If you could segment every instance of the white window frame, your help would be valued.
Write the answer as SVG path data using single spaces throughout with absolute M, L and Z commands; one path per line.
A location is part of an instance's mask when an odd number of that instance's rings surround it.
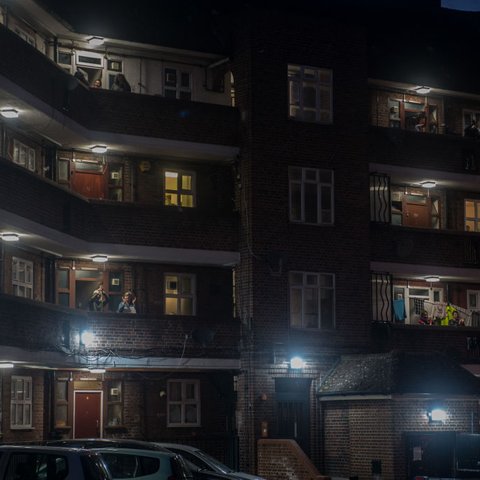
M 177 300 L 177 306 L 176 313 L 167 315 L 190 316 L 196 316 L 196 276 L 193 274 L 176 273 L 170 272 L 164 274 L 164 286 L 165 306 L 164 311 L 166 315 L 166 302 L 167 298 L 172 298 Z M 181 313 L 181 298 L 192 298 L 192 314 L 187 314 Z M 178 284 L 177 289 L 178 293 L 175 294 L 171 293 L 167 293 L 167 279 L 171 276 L 177 277 Z M 191 283 L 191 293 L 189 294 L 182 293 L 182 284 L 184 278 L 189 278 Z
M 175 99 L 181 99 L 181 93 L 189 93 L 190 100 L 192 99 L 193 91 L 192 85 L 193 83 L 193 76 L 191 71 L 186 69 L 181 69 L 170 65 L 166 65 L 163 69 L 163 86 L 164 96 L 166 96 L 166 91 L 175 92 Z M 175 70 L 176 79 L 175 86 L 171 85 L 167 85 L 167 70 Z M 189 78 L 189 83 L 188 87 L 182 86 L 181 81 L 182 74 L 187 74 Z
M 83 50 L 75 50 L 75 66 L 83 66 L 98 69 L 104 69 L 104 62 L 105 58 L 104 54 L 101 54 L 94 52 Z M 80 60 L 80 56 L 81 57 L 96 59 L 97 63 L 93 63 L 87 62 Z
M 420 315 L 414 313 L 411 315 L 415 308 L 415 299 L 418 299 L 433 303 L 437 301 L 443 304 L 444 294 L 444 289 L 440 287 L 432 288 L 428 286 L 412 286 L 408 287 L 405 285 L 400 285 L 394 284 L 393 287 L 394 295 L 394 299 L 398 299 L 403 298 L 404 300 L 406 317 L 405 324 L 417 324 L 420 317 Z M 415 294 L 411 293 L 413 290 L 424 291 L 424 294 Z M 395 295 L 395 291 L 400 292 L 399 295 Z
M 335 275 L 331 273 L 303 272 L 299 271 L 291 271 L 289 274 L 290 320 L 290 328 L 300 328 L 312 330 L 324 330 L 328 328 L 322 326 L 321 310 L 322 295 L 322 291 L 326 291 L 333 292 L 332 297 L 332 326 L 327 329 L 334 329 L 336 321 L 335 304 L 336 291 L 335 284 Z M 316 290 L 318 303 L 317 310 L 316 326 L 307 324 L 305 308 L 305 303 L 307 299 L 307 290 L 310 289 Z M 300 325 L 294 325 L 293 320 L 293 311 L 294 303 L 293 301 L 294 291 L 300 291 L 301 304 Z M 322 277 L 330 279 L 330 285 L 322 285 Z M 294 281 L 294 276 L 302 275 L 302 282 L 298 283 Z M 316 284 L 309 283 L 309 279 L 316 279 Z
M 469 310 L 476 311 L 480 311 L 480 290 L 467 290 L 467 309 Z M 470 301 L 470 296 L 474 295 L 476 299 L 476 304 L 472 305 Z
M 289 217 L 291 222 L 298 223 L 304 223 L 316 225 L 332 225 L 334 222 L 334 174 L 333 170 L 320 169 L 304 167 L 297 167 L 289 166 Z M 311 185 L 313 184 L 317 186 L 317 222 L 306 222 L 305 192 L 307 184 Z M 300 217 L 295 219 L 294 212 L 294 187 L 300 185 Z M 330 209 L 322 208 L 322 190 L 330 188 Z M 330 175 L 330 182 L 322 181 L 322 175 Z M 295 170 L 301 170 L 300 178 L 295 178 L 294 173 Z M 323 214 L 329 213 L 330 221 L 323 219 Z
M 167 427 L 196 427 L 201 426 L 201 412 L 200 389 L 200 381 L 195 379 L 172 379 L 167 381 Z M 181 400 L 170 400 L 170 388 L 172 383 L 181 383 Z M 181 408 L 181 422 L 172 422 L 170 418 L 170 406 L 178 404 Z M 189 405 L 196 405 L 197 417 L 196 422 L 186 422 L 186 407 Z M 186 399 L 186 390 L 188 385 L 193 385 L 195 394 L 193 399 Z
M 10 428 L 13 430 L 28 429 L 32 429 L 33 408 L 33 404 L 32 400 L 33 396 L 32 388 L 33 386 L 32 377 L 26 376 L 11 376 L 11 391 L 10 414 Z M 22 422 L 19 417 L 24 420 Z
M 327 68 L 323 68 L 292 64 L 288 64 L 288 113 L 289 117 L 295 120 L 325 124 L 331 124 L 333 121 L 333 71 Z M 315 91 L 315 107 L 305 106 L 305 99 L 304 88 L 313 88 Z M 327 93 L 329 98 L 328 104 L 324 104 L 321 98 L 323 94 Z M 314 119 L 306 117 L 314 112 Z
M 164 200 L 163 202 L 165 206 L 179 207 L 186 208 L 196 208 L 196 179 L 195 172 L 175 169 L 164 169 L 163 173 L 164 193 Z M 177 174 L 178 178 L 177 183 L 177 190 L 167 189 L 166 184 L 166 179 L 167 173 Z M 166 195 L 169 193 L 177 195 L 178 203 L 177 205 L 166 205 Z M 187 176 L 191 177 L 191 190 L 186 190 L 182 189 L 182 176 Z M 185 206 L 181 204 L 181 195 L 188 195 L 192 196 L 192 207 Z
M 474 230 L 472 231 L 476 232 L 480 232 L 480 199 L 466 199 L 468 198 L 464 199 L 464 229 L 466 230 L 467 225 L 466 225 L 468 220 L 468 222 L 473 222 L 475 226 Z M 475 215 L 474 217 L 467 217 L 466 212 L 466 204 L 467 200 L 469 202 L 473 202 L 474 205 Z
M 36 153 L 34 149 L 24 144 L 16 139 L 13 139 L 13 159 L 14 163 L 34 172 L 35 171 L 36 157 Z
M 16 257 L 12 257 L 12 283 L 13 291 L 14 295 L 19 297 L 33 299 L 33 292 L 34 270 L 33 262 L 29 261 Z M 22 265 L 24 272 L 24 279 L 20 281 L 20 275 Z M 20 293 L 20 289 L 24 289 L 24 293 L 22 296 Z

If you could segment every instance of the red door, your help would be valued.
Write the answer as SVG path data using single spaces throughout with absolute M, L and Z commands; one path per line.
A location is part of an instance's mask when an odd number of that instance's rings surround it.
M 76 171 L 72 173 L 71 180 L 71 188 L 76 192 L 88 198 L 95 199 L 101 199 L 105 198 L 105 179 L 103 174 L 93 173 L 86 173 Z
M 101 392 L 75 392 L 74 434 L 74 438 L 100 438 L 102 434 L 101 427 Z

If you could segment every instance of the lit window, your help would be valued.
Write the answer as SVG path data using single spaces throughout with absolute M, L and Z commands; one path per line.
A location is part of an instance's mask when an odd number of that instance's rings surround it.
M 174 98 L 185 100 L 191 100 L 191 75 L 189 72 L 181 71 L 175 68 L 168 67 L 164 69 L 164 96 Z
M 183 427 L 200 426 L 200 385 L 198 380 L 168 380 L 168 418 L 167 423 L 169 427 Z
M 165 279 L 165 314 L 170 315 L 195 315 L 195 279 L 194 275 L 182 274 L 166 274 Z
M 329 170 L 323 170 L 308 168 L 294 167 L 290 167 L 289 171 L 290 203 L 290 221 L 314 224 L 333 224 L 333 172 Z
M 465 231 L 480 232 L 480 200 L 468 200 L 466 199 L 464 203 L 465 219 L 464 223 Z
M 300 328 L 329 329 L 334 328 L 334 298 L 335 294 L 334 275 L 330 274 L 299 272 L 290 272 L 289 276 L 290 292 L 290 326 Z
M 297 65 L 288 65 L 288 72 L 289 94 L 289 117 L 298 120 L 309 122 L 315 122 L 328 124 L 332 123 L 332 70 L 328 69 L 315 68 Z
M 35 171 L 35 150 L 18 141 L 14 139 L 13 144 L 13 161 L 17 164 L 22 166 L 32 171 Z
M 12 260 L 12 280 L 13 294 L 16 296 L 33 299 L 33 263 L 19 258 L 13 257 Z
M 11 429 L 19 429 L 32 428 L 32 377 L 18 376 L 12 376 L 11 383 L 11 408 L 10 423 Z
M 164 202 L 166 206 L 195 207 L 194 186 L 194 174 L 190 172 L 185 172 L 168 170 L 164 172 L 164 187 L 165 191 Z

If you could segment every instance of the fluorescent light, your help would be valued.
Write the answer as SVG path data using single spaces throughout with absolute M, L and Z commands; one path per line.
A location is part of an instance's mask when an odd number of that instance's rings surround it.
M 16 109 L 12 108 L 4 108 L 0 110 L 0 113 L 3 117 L 8 118 L 18 118 L 19 114 L 19 113 Z
M 92 373 L 105 373 L 106 371 L 106 369 L 104 368 L 100 368 L 96 367 L 94 368 L 89 368 L 89 372 Z
M 415 89 L 416 93 L 422 94 L 426 94 L 430 93 L 431 89 L 430 87 L 424 86 L 418 86 L 413 89 L 414 91 Z
M 431 275 L 425 277 L 425 281 L 432 283 L 441 281 L 439 276 Z
M 86 40 L 91 46 L 98 46 L 103 44 L 104 42 L 104 37 L 94 36 Z
M 97 255 L 93 255 L 91 258 L 93 262 L 102 263 L 104 263 L 108 261 L 108 257 L 107 255 L 99 254 Z
M 103 145 L 96 145 L 90 148 L 93 153 L 104 153 L 107 151 L 108 147 L 109 146 Z
M 10 242 L 14 242 L 19 240 L 19 235 L 15 233 L 2 233 L 4 234 L 0 234 L 1 239 L 4 241 Z
M 433 188 L 436 186 L 436 181 L 431 180 L 427 180 L 427 181 L 420 182 L 420 185 L 423 187 L 428 189 Z
M 14 368 L 14 364 L 12 363 L 0 363 L 0 369 L 7 369 Z

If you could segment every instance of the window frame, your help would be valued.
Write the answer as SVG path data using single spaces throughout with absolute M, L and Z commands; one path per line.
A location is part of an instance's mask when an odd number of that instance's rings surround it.
M 191 71 L 187 69 L 183 69 L 168 65 L 163 67 L 163 95 L 168 98 L 167 91 L 175 93 L 174 97 L 170 96 L 169 98 L 173 98 L 190 101 L 192 100 L 193 90 L 193 76 Z M 175 81 L 175 85 L 167 85 L 167 70 L 174 70 L 176 78 Z M 189 83 L 188 87 L 182 86 L 182 74 L 188 75 Z M 181 98 L 187 94 L 188 98 Z
M 296 166 L 289 166 L 288 172 L 289 180 L 289 222 L 313 225 L 333 225 L 335 220 L 334 215 L 334 171 L 329 169 L 324 169 Z M 312 184 L 317 185 L 317 222 L 312 222 L 306 221 L 305 192 L 305 185 Z M 294 192 L 293 185 L 300 185 L 300 218 L 295 218 L 293 214 L 294 208 Z M 322 209 L 322 188 L 330 187 L 330 209 Z M 322 221 L 322 213 L 330 211 L 330 221 Z M 301 179 L 299 180 L 294 178 L 293 173 L 295 169 L 299 169 L 301 173 Z M 321 176 L 326 173 L 330 173 L 330 183 L 321 180 Z M 307 178 L 308 172 L 315 172 L 315 180 L 313 181 Z
M 107 427 L 118 427 L 124 425 L 124 387 L 122 379 L 113 379 L 106 382 L 107 413 L 106 417 Z
M 334 330 L 336 327 L 336 291 L 335 274 L 331 273 L 321 272 L 290 271 L 288 280 L 289 284 L 289 324 L 290 328 L 324 331 L 329 330 Z M 307 288 L 310 289 L 315 288 L 317 295 L 317 310 L 316 315 L 317 326 L 310 326 L 306 325 L 305 298 L 305 292 Z M 327 290 L 332 292 L 332 313 L 331 326 L 326 327 L 322 325 L 322 315 L 321 310 L 322 290 Z M 294 304 L 293 299 L 295 290 L 301 290 L 301 302 L 300 325 L 293 324 L 293 308 Z M 331 282 L 331 286 L 322 286 L 321 277 L 329 277 Z M 300 284 L 293 281 L 294 275 L 302 275 L 302 283 Z M 316 277 L 316 284 L 314 285 L 308 283 L 308 276 Z
M 30 171 L 35 172 L 36 170 L 36 153 L 35 149 L 14 138 L 13 141 L 13 147 L 12 158 L 14 163 Z M 22 161 L 22 152 L 24 157 L 23 162 Z
M 183 273 L 165 272 L 164 275 L 164 314 L 170 316 L 176 315 L 177 316 L 196 316 L 196 275 L 189 273 Z M 167 281 L 168 277 L 177 277 L 177 281 L 180 286 L 176 288 L 179 293 L 175 294 L 171 293 L 167 293 Z M 181 302 L 182 298 L 192 298 L 192 313 L 187 314 L 181 312 Z M 167 313 L 167 298 L 172 298 L 177 299 L 177 304 L 176 313 Z M 191 294 L 183 294 L 181 291 L 181 287 L 183 279 L 188 277 L 190 279 L 191 287 Z
M 12 375 L 11 380 L 10 410 L 10 430 L 19 430 L 32 429 L 33 411 L 33 380 L 31 376 L 22 376 Z M 18 382 L 23 382 L 29 386 L 28 393 L 28 398 L 20 399 L 14 397 L 15 392 L 17 391 L 16 384 Z M 16 415 L 14 415 L 14 411 L 18 405 L 23 410 L 22 415 L 24 419 L 24 423 L 20 424 L 14 423 L 14 418 L 16 421 Z M 29 415 L 25 415 L 28 409 Z
M 330 68 L 318 67 L 289 63 L 287 66 L 288 90 L 288 118 L 298 121 L 328 125 L 333 124 L 333 69 Z M 306 85 L 315 88 L 315 107 L 305 107 L 305 95 L 303 89 Z M 321 90 L 327 90 L 329 94 L 329 104 L 327 109 L 321 101 Z M 315 74 L 313 79 L 306 76 L 305 70 L 313 70 Z M 315 120 L 305 118 L 307 112 L 315 112 Z M 325 74 L 329 75 L 329 81 L 325 81 L 320 78 Z M 322 119 L 321 116 L 326 113 L 328 114 L 328 119 Z M 298 96 L 298 101 L 294 99 L 295 90 Z M 294 75 L 293 71 L 298 69 L 298 73 Z M 291 112 L 297 112 L 297 114 Z
M 19 257 L 13 256 L 12 259 L 12 273 L 11 280 L 13 295 L 21 298 L 34 299 L 34 263 L 31 261 L 23 259 Z M 25 278 L 27 275 L 27 267 L 30 267 L 31 276 L 31 280 L 29 283 L 27 280 L 23 281 L 18 280 L 18 268 L 15 266 L 20 264 L 24 264 L 25 272 Z M 30 296 L 24 295 L 19 295 L 17 288 L 23 288 L 25 289 L 25 293 L 30 292 Z
M 167 382 L 167 427 L 201 427 L 201 407 L 200 384 L 200 380 L 196 379 L 169 379 Z M 181 405 L 181 422 L 171 422 L 170 407 L 172 405 Z M 186 405 L 195 405 L 196 407 L 197 417 L 196 422 L 186 422 Z M 181 400 L 170 400 L 171 386 L 174 383 L 181 383 Z M 194 386 L 195 396 L 193 400 L 186 398 L 186 388 L 189 384 Z
M 480 199 L 470 198 L 464 198 L 464 231 L 476 232 L 480 232 Z M 467 217 L 467 212 L 466 203 L 469 202 L 473 202 L 473 207 L 475 211 L 475 217 Z M 472 230 L 467 230 L 467 222 L 472 222 L 475 228 Z
M 197 204 L 196 197 L 196 175 L 194 171 L 192 171 L 177 169 L 163 168 L 163 205 L 167 207 L 196 208 Z M 178 175 L 177 184 L 177 190 L 167 189 L 166 180 L 167 173 L 173 173 Z M 191 190 L 186 190 L 182 188 L 182 176 L 187 176 L 191 177 Z M 182 195 L 190 195 L 192 198 L 192 206 L 182 205 L 181 202 Z M 172 194 L 177 195 L 177 204 L 167 204 L 166 199 L 167 194 Z

